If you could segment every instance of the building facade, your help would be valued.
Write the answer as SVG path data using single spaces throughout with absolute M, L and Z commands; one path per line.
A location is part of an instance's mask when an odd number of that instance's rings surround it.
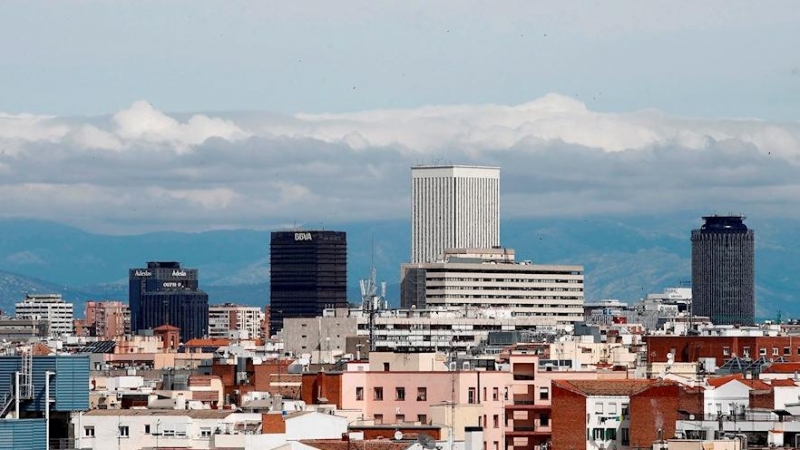
M 450 166 L 412 166 L 412 248 L 411 263 L 435 262 L 444 250 L 451 248 L 490 248 L 500 245 L 500 169 L 496 167 Z
M 28 294 L 22 302 L 16 303 L 15 308 L 15 314 L 18 319 L 45 320 L 48 324 L 50 336 L 55 337 L 59 337 L 65 334 L 70 335 L 73 333 L 73 322 L 74 308 L 72 303 L 63 301 L 61 294 L 50 294 L 40 295 Z
M 94 328 L 95 335 L 105 339 L 112 339 L 118 336 L 123 336 L 131 333 L 131 327 L 130 308 L 125 304 L 119 301 L 90 301 L 86 303 L 85 312 L 86 325 Z
M 347 296 L 347 248 L 346 233 L 333 231 L 292 231 L 271 233 L 270 254 L 271 267 L 270 272 L 270 333 L 274 334 L 282 328 L 284 318 L 310 318 L 321 316 L 325 308 L 344 308 L 348 307 Z
M 209 338 L 222 338 L 255 339 L 262 337 L 262 323 L 265 316 L 263 311 L 258 307 L 254 307 L 239 305 L 231 303 L 227 303 L 219 305 L 213 305 L 209 306 Z
M 715 216 L 703 217 L 705 224 L 699 229 L 693 230 L 691 235 L 692 249 L 692 295 L 693 315 L 709 317 L 715 325 L 750 325 L 754 324 L 755 302 L 754 261 L 754 232 L 743 223 L 744 216 Z
M 491 308 L 501 310 L 513 317 L 527 316 L 532 317 L 553 318 L 559 323 L 570 324 L 584 320 L 584 300 L 583 267 L 578 265 L 546 265 L 514 262 L 514 252 L 510 249 L 466 249 L 462 250 L 449 250 L 444 253 L 445 261 L 425 264 L 403 264 L 401 270 L 401 305 L 405 308 Z
M 167 324 L 179 327 L 182 341 L 186 342 L 191 339 L 204 337 L 208 331 L 208 295 L 198 288 L 198 270 L 182 268 L 179 262 L 148 262 L 147 268 L 129 269 L 129 302 L 131 313 L 131 327 L 134 332 L 147 329 L 151 329 Z

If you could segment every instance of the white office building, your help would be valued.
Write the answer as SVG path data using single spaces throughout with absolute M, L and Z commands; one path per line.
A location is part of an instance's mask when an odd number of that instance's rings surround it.
M 411 263 L 435 262 L 445 249 L 454 248 L 490 248 L 500 245 L 500 169 L 496 167 L 452 166 L 412 166 L 412 248 Z
M 503 310 L 512 317 L 535 317 L 552 319 L 559 324 L 573 324 L 584 320 L 584 282 L 583 267 L 579 265 L 556 265 L 534 264 L 528 261 L 516 263 L 513 249 L 496 248 L 492 249 L 453 249 L 446 251 L 442 262 L 419 264 L 403 264 L 401 271 L 401 306 L 405 308 L 466 308 Z
M 61 294 L 47 294 L 43 295 L 35 294 L 28 294 L 22 302 L 16 303 L 15 308 L 15 312 L 16 318 L 20 319 L 43 320 L 47 322 L 51 337 L 59 337 L 64 334 L 71 335 L 73 332 L 73 325 L 74 309 L 72 303 L 63 301 Z

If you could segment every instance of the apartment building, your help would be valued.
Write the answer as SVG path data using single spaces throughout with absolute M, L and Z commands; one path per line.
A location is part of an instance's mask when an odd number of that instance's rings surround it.
M 47 322 L 51 337 L 60 337 L 63 335 L 71 335 L 73 332 L 73 321 L 74 309 L 73 304 L 69 302 L 65 302 L 60 294 L 27 294 L 25 299 L 21 302 L 16 303 L 15 308 L 16 318 L 20 319 L 39 320 L 43 320 Z
M 131 322 L 130 309 L 127 304 L 120 301 L 88 301 L 85 306 L 85 314 L 86 326 L 94 327 L 95 331 L 95 335 L 102 339 L 112 339 L 116 337 L 131 334 Z
M 209 338 L 217 338 L 254 339 L 261 338 L 263 329 L 262 325 L 265 318 L 264 312 L 258 307 L 245 306 L 232 303 L 225 303 L 218 305 L 210 305 L 208 313 L 209 315 L 209 330 L 208 334 Z

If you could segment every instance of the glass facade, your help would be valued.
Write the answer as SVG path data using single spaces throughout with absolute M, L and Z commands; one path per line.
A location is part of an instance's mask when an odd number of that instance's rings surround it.
M 179 262 L 148 262 L 147 268 L 129 270 L 129 298 L 131 313 L 131 327 L 133 331 L 151 329 L 167 324 L 180 328 L 181 340 L 186 343 L 190 339 L 206 337 L 208 330 L 208 295 L 198 288 L 198 269 L 182 269 Z
M 754 325 L 755 297 L 754 268 L 754 232 L 743 223 L 744 216 L 704 216 L 705 224 L 699 229 L 693 230 L 691 235 L 692 249 L 692 315 L 709 317 L 715 325 Z
M 273 334 L 282 328 L 284 318 L 310 318 L 321 316 L 325 308 L 347 308 L 347 252 L 346 233 L 330 231 L 304 231 L 302 232 L 272 232 L 270 250 L 271 272 L 270 293 L 270 333 Z

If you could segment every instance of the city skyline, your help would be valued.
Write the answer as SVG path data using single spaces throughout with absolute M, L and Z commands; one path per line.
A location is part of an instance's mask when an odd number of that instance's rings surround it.
M 92 231 L 115 234 L 243 228 L 276 229 L 301 224 L 311 228 L 348 222 L 407 218 L 410 202 L 407 167 L 432 163 L 499 166 L 503 169 L 502 200 L 505 217 L 586 217 L 651 215 L 698 211 L 729 212 L 769 218 L 800 218 L 795 206 L 800 200 L 800 63 L 793 59 L 800 11 L 790 2 L 774 2 L 768 7 L 742 2 L 681 3 L 668 2 L 565 5 L 560 2 L 500 3 L 485 11 L 451 0 L 432 5 L 305 2 L 289 5 L 246 4 L 234 9 L 214 1 L 125 4 L 67 1 L 55 3 L 15 2 L 4 6 L 0 21 L 0 39 L 10 44 L 0 49 L 0 170 L 0 218 L 23 217 L 58 221 Z

